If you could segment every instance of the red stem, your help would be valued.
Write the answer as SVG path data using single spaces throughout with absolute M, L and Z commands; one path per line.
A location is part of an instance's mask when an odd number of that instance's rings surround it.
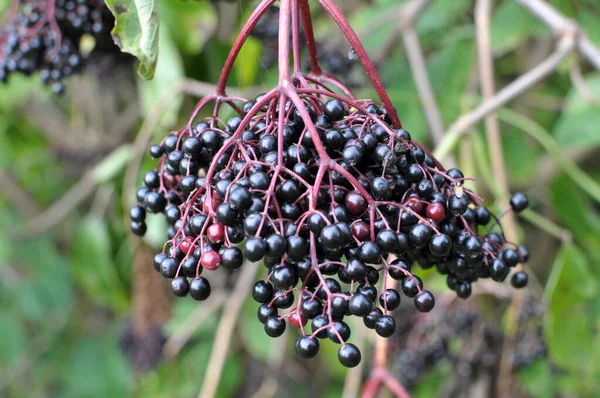
M 398 129 L 402 127 L 398 114 L 390 99 L 376 70 L 360 40 L 341 12 L 331 0 L 318 0 L 321 5 L 337 24 L 358 56 L 377 93 L 386 109 L 394 127 Z
M 312 22 L 312 18 L 309 5 L 307 0 L 300 0 L 300 10 L 307 48 L 311 70 L 311 74 L 315 76 L 320 76 L 323 74 L 319 64 Z
M 223 70 L 220 76 L 217 88 L 217 95 L 221 96 L 225 95 L 226 83 L 235 62 L 240 51 L 253 29 L 269 7 L 276 1 L 274 0 L 262 0 L 260 4 L 256 8 L 243 27 L 238 36 L 230 52 L 224 65 Z

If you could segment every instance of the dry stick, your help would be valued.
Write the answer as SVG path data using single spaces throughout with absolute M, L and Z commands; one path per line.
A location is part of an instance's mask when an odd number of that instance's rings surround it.
M 487 101 L 493 97 L 495 92 L 493 58 L 490 40 L 490 28 L 492 8 L 492 0 L 478 0 L 475 7 L 475 21 L 477 32 L 477 43 L 480 84 L 483 99 Z M 492 166 L 492 174 L 502 196 L 499 200 L 504 201 L 509 197 L 509 187 L 505 164 L 499 125 L 498 119 L 495 112 L 491 112 L 485 116 L 486 133 Z M 518 240 L 517 226 L 513 211 L 505 214 L 504 229 L 507 237 L 509 241 L 514 242 Z
M 494 95 L 494 77 L 493 58 L 490 41 L 490 28 L 492 9 L 492 0 L 478 0 L 475 7 L 475 21 L 477 32 L 477 42 L 480 83 L 483 99 L 489 101 Z M 485 118 L 486 133 L 492 166 L 492 173 L 500 192 L 502 201 L 507 200 L 509 189 L 498 119 L 495 112 L 490 112 Z M 515 322 L 518 322 L 518 313 L 524 300 L 521 292 L 515 292 L 514 299 L 509 308 L 507 315 L 508 332 L 504 341 L 497 386 L 499 396 L 509 396 L 512 384 L 512 361 L 509 354 L 515 349 L 514 335 L 510 332 L 516 328 Z M 513 212 L 505 214 L 504 227 L 505 235 L 510 242 L 518 242 L 517 224 Z M 522 265 L 518 265 L 518 271 L 522 270 Z
M 563 60 L 571 53 L 575 46 L 574 36 L 569 34 L 565 34 L 558 43 L 557 48 L 549 57 L 532 69 L 499 91 L 491 98 L 485 101 L 472 111 L 462 116 L 451 125 L 442 141 L 434 151 L 434 155 L 441 161 L 448 156 L 460 139 L 462 135 L 469 133 L 469 129 L 488 115 L 523 93 L 543 79 L 555 70 Z
M 20 212 L 30 216 L 39 213 L 39 209 L 36 203 L 31 198 L 30 194 L 23 189 L 12 177 L 9 173 L 3 170 L 0 170 L 0 191 L 5 198 Z
M 584 100 L 588 105 L 593 105 L 597 104 L 598 100 L 594 94 L 586 84 L 582 75 L 582 73 L 577 57 L 572 57 L 569 69 L 569 74 L 571 82 L 579 94 Z
M 600 51 L 581 29 L 574 21 L 564 16 L 551 5 L 542 0 L 517 0 L 515 1 L 528 10 L 549 27 L 556 35 L 560 35 L 566 31 L 573 30 L 577 31 L 577 41 L 576 45 L 577 49 L 596 69 L 600 70 Z
M 223 314 L 216 331 L 210 358 L 208 364 L 204 379 L 202 388 L 197 398 L 211 398 L 215 396 L 221 377 L 234 329 L 237 322 L 239 313 L 252 286 L 252 282 L 255 276 L 260 262 L 253 263 L 245 262 L 242 266 L 242 270 L 238 280 L 229 298 L 227 310 Z
M 279 376 L 282 370 L 284 360 L 287 352 L 286 347 L 288 339 L 289 333 L 285 332 L 284 335 L 279 338 L 272 340 L 268 360 L 268 373 L 252 396 L 252 398 L 266 398 L 275 396 L 279 383 Z
M 365 364 L 366 361 L 362 360 L 356 367 L 348 369 L 344 382 L 343 390 L 342 394 L 342 398 L 354 398 L 359 396 L 359 391 L 361 387 L 362 383 L 362 377 Z M 363 344 L 365 341 L 364 334 L 359 332 L 357 336 L 354 337 L 354 343 L 359 349 L 363 349 Z M 359 323 L 356 319 L 352 319 L 353 323 L 355 323 L 360 327 Z M 354 330 L 358 330 L 357 326 Z
M 207 319 L 224 304 L 226 297 L 224 293 L 213 293 L 205 305 L 199 304 L 191 314 L 183 321 L 181 325 L 166 342 L 163 348 L 163 354 L 166 359 L 174 358 L 191 338 L 201 324 Z
M 418 37 L 413 26 L 406 26 L 402 32 L 402 36 L 407 57 L 423 109 L 433 140 L 436 145 L 442 141 L 444 134 L 444 128 L 440 111 L 428 75 L 422 49 L 420 45 Z

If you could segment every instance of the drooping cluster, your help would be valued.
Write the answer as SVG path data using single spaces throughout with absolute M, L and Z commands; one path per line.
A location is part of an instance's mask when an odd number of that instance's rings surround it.
M 446 277 L 448 286 L 462 299 L 471 296 L 472 284 L 482 277 L 504 282 L 512 268 L 528 260 L 527 249 L 508 243 L 503 235 L 497 218 L 486 208 L 478 204 L 478 197 L 462 185 L 466 179 L 460 169 L 447 170 L 404 129 L 393 129 L 384 107 L 367 100 L 353 100 L 336 94 L 315 81 L 313 89 L 302 79 L 291 79 L 297 94 L 284 96 L 277 89 L 249 101 L 207 97 L 196 109 L 188 125 L 150 148 L 151 157 L 158 159 L 158 167 L 144 176 L 144 186 L 137 191 L 138 205 L 130 209 L 131 229 L 137 236 L 146 233 L 145 212 L 164 213 L 170 226 L 164 250 L 155 256 L 154 269 L 170 280 L 174 295 L 206 300 L 211 290 L 207 274 L 218 269 L 237 270 L 245 261 L 262 262 L 268 270 L 267 278 L 256 282 L 251 296 L 260 304 L 257 316 L 270 337 L 282 336 L 288 323 L 302 332 L 295 345 L 296 354 L 309 359 L 319 352 L 319 339 L 329 339 L 341 345 L 337 356 L 342 364 L 351 368 L 361 361 L 361 351 L 349 342 L 351 331 L 345 317 L 356 316 L 383 338 L 393 336 L 397 327 L 391 313 L 399 306 L 402 296 L 412 299 L 417 310 L 429 313 L 434 307 L 436 299 L 414 272 L 417 264 L 423 269 L 434 268 Z M 228 110 L 202 119 L 197 117 L 211 100 L 217 101 L 216 109 L 226 103 Z M 526 196 L 517 193 L 511 200 L 512 210 L 519 212 L 529 205 Z M 527 275 L 521 271 L 513 274 L 512 285 L 519 288 L 527 284 Z
M 0 30 L 0 81 L 6 82 L 11 73 L 21 73 L 29 76 L 38 70 L 43 83 L 51 86 L 54 93 L 61 94 L 64 90 L 63 78 L 81 71 L 84 61 L 79 48 L 82 37 L 87 34 L 98 40 L 111 41 L 109 32 L 112 25 L 112 17 L 102 0 L 33 0 L 21 1 L 15 0 L 13 8 L 9 13 L 6 23 Z

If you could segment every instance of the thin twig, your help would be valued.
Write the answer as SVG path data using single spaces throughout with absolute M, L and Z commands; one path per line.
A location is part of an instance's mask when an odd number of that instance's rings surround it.
M 163 348 L 163 354 L 166 360 L 176 357 L 181 350 L 190 339 L 199 327 L 222 306 L 226 298 L 225 294 L 217 292 L 212 294 L 206 303 L 198 304 L 194 310 L 182 323 L 166 342 Z
M 12 177 L 9 173 L 3 170 L 0 170 L 0 191 L 5 198 L 20 212 L 30 216 L 39 213 L 39 209 L 35 202 L 31 199 L 31 195 L 24 190 Z
M 362 360 L 357 367 L 348 369 L 344 382 L 344 385 L 342 394 L 342 398 L 354 398 L 359 396 L 359 391 L 362 384 L 362 376 L 364 369 L 365 363 L 366 361 Z M 365 339 L 363 333 L 357 333 L 357 336 L 354 337 L 353 342 L 361 351 L 364 345 Z M 359 322 L 355 319 L 352 319 L 352 322 L 359 326 Z M 358 330 L 357 326 L 354 330 Z
M 463 135 L 473 131 L 468 130 L 479 122 L 489 114 L 525 92 L 554 71 L 562 61 L 566 57 L 571 53 L 575 46 L 574 36 L 566 35 L 558 42 L 557 49 L 547 58 L 541 63 L 499 91 L 489 100 L 485 101 L 472 111 L 462 116 L 451 125 L 443 139 L 434 152 L 434 154 L 441 162 L 448 156 Z
M 571 82 L 574 87 L 588 105 L 595 105 L 598 101 L 595 95 L 585 83 L 577 57 L 572 57 L 569 69 L 569 74 Z
M 576 46 L 578 51 L 597 69 L 600 70 L 600 51 L 575 22 L 563 15 L 551 5 L 545 1 L 541 0 L 515 0 L 544 23 L 558 36 L 562 35 L 564 32 L 576 30 L 577 34 Z
M 484 100 L 489 101 L 494 95 L 495 91 L 493 57 L 491 47 L 490 29 L 492 9 L 492 0 L 478 0 L 475 7 L 475 21 L 477 33 L 477 42 L 478 58 L 480 81 L 480 87 Z M 495 112 L 491 112 L 486 115 L 485 120 L 486 134 L 488 142 L 488 149 L 490 154 L 492 166 L 492 171 L 495 183 L 498 185 L 502 197 L 497 199 L 503 201 L 507 201 L 509 194 L 509 187 L 504 158 L 499 122 Z M 505 215 L 503 222 L 505 233 L 509 241 L 516 242 L 518 239 L 517 226 L 514 213 L 510 212 Z
M 416 32 L 413 26 L 407 26 L 402 32 L 402 36 L 407 57 L 419 96 L 421 103 L 433 140 L 436 145 L 440 143 L 444 135 L 444 128 L 441 114 L 436 100 L 434 91 L 431 85 L 428 75 L 422 49 Z
M 246 298 L 251 290 L 252 284 L 260 263 L 258 262 L 253 263 L 245 262 L 238 280 L 232 292 L 229 296 L 227 309 L 222 316 L 216 331 L 211 353 L 204 379 L 202 388 L 198 396 L 200 398 L 210 398 L 215 397 L 229 349 L 231 338 L 241 310 Z
M 93 168 L 84 174 L 74 186 L 70 189 L 58 200 L 42 213 L 31 219 L 22 227 L 16 229 L 11 236 L 15 239 L 20 238 L 32 238 L 44 232 L 53 227 L 57 224 L 76 207 L 92 193 L 98 184 L 104 182 L 103 179 L 111 176 L 106 174 L 107 165 L 110 165 L 110 170 L 111 174 L 118 172 L 125 164 L 116 163 L 117 160 L 121 162 L 126 158 L 122 154 L 130 149 L 127 145 L 123 145 L 109 154 Z

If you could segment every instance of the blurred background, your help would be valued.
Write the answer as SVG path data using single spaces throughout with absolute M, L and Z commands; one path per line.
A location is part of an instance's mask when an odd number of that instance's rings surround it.
M 193 397 L 200 391 L 221 314 L 228 311 L 228 296 L 237 275 L 218 273 L 210 300 L 199 304 L 189 300 L 172 300 L 167 284 L 152 270 L 152 257 L 167 237 L 163 219 L 149 218 L 149 232 L 143 240 L 129 235 L 127 213 L 144 172 L 155 166 L 149 156 L 137 163 L 140 152 L 186 121 L 198 97 L 174 94 L 170 89 L 185 77 L 207 83 L 195 87 L 196 94 L 211 91 L 236 34 L 252 9 L 252 1 L 160 0 L 157 7 L 160 21 L 159 56 L 154 80 L 145 81 L 136 76 L 137 60 L 114 49 L 91 53 L 84 72 L 66 80 L 65 95 L 57 96 L 42 86 L 39 77 L 13 74 L 0 91 L 0 397 Z M 517 219 L 516 234 L 531 251 L 529 288 L 518 296 L 506 285 L 479 292 L 465 302 L 446 294 L 445 279 L 430 270 L 416 271 L 435 290 L 438 304 L 431 314 L 417 315 L 409 302 L 396 312 L 400 329 L 390 343 L 388 355 L 391 372 L 417 397 L 480 397 L 485 396 L 600 397 L 600 178 L 600 73 L 580 56 L 572 52 L 544 79 L 498 110 L 502 149 L 510 191 L 528 193 L 532 208 Z M 258 304 L 247 299 L 238 317 L 218 393 L 219 397 L 329 397 L 354 396 L 369 368 L 374 333 L 358 326 L 352 341 L 364 348 L 364 369 L 349 374 L 338 362 L 334 343 L 323 344 L 320 355 L 309 362 L 293 355 L 294 330 L 275 340 L 266 336 L 255 316 Z M 427 73 L 445 129 L 481 103 L 476 45 L 475 6 L 472 0 L 431 0 L 414 24 L 424 62 L 420 70 Z M 404 0 L 337 0 L 373 58 L 407 131 L 429 148 L 436 149 L 434 129 L 427 119 L 407 56 L 407 36 L 400 24 Z M 502 88 L 543 61 L 555 50 L 556 35 L 515 0 L 495 0 L 490 27 L 496 89 Z M 276 57 L 277 11 L 263 19 L 243 50 L 229 83 L 252 97 L 277 83 Z M 472 185 L 488 204 L 501 212 L 508 204 L 492 168 L 485 126 L 481 122 L 443 152 L 452 154 L 466 175 L 478 178 Z M 321 63 L 364 98 L 376 96 L 346 41 L 314 2 L 315 20 Z M 600 47 L 600 3 L 596 0 L 549 0 L 558 11 L 577 22 L 593 43 Z M 145 129 L 152 137 L 137 136 L 146 116 L 162 115 L 155 128 L 146 120 Z M 3 14 L 10 6 L 9 0 L 0 0 Z

